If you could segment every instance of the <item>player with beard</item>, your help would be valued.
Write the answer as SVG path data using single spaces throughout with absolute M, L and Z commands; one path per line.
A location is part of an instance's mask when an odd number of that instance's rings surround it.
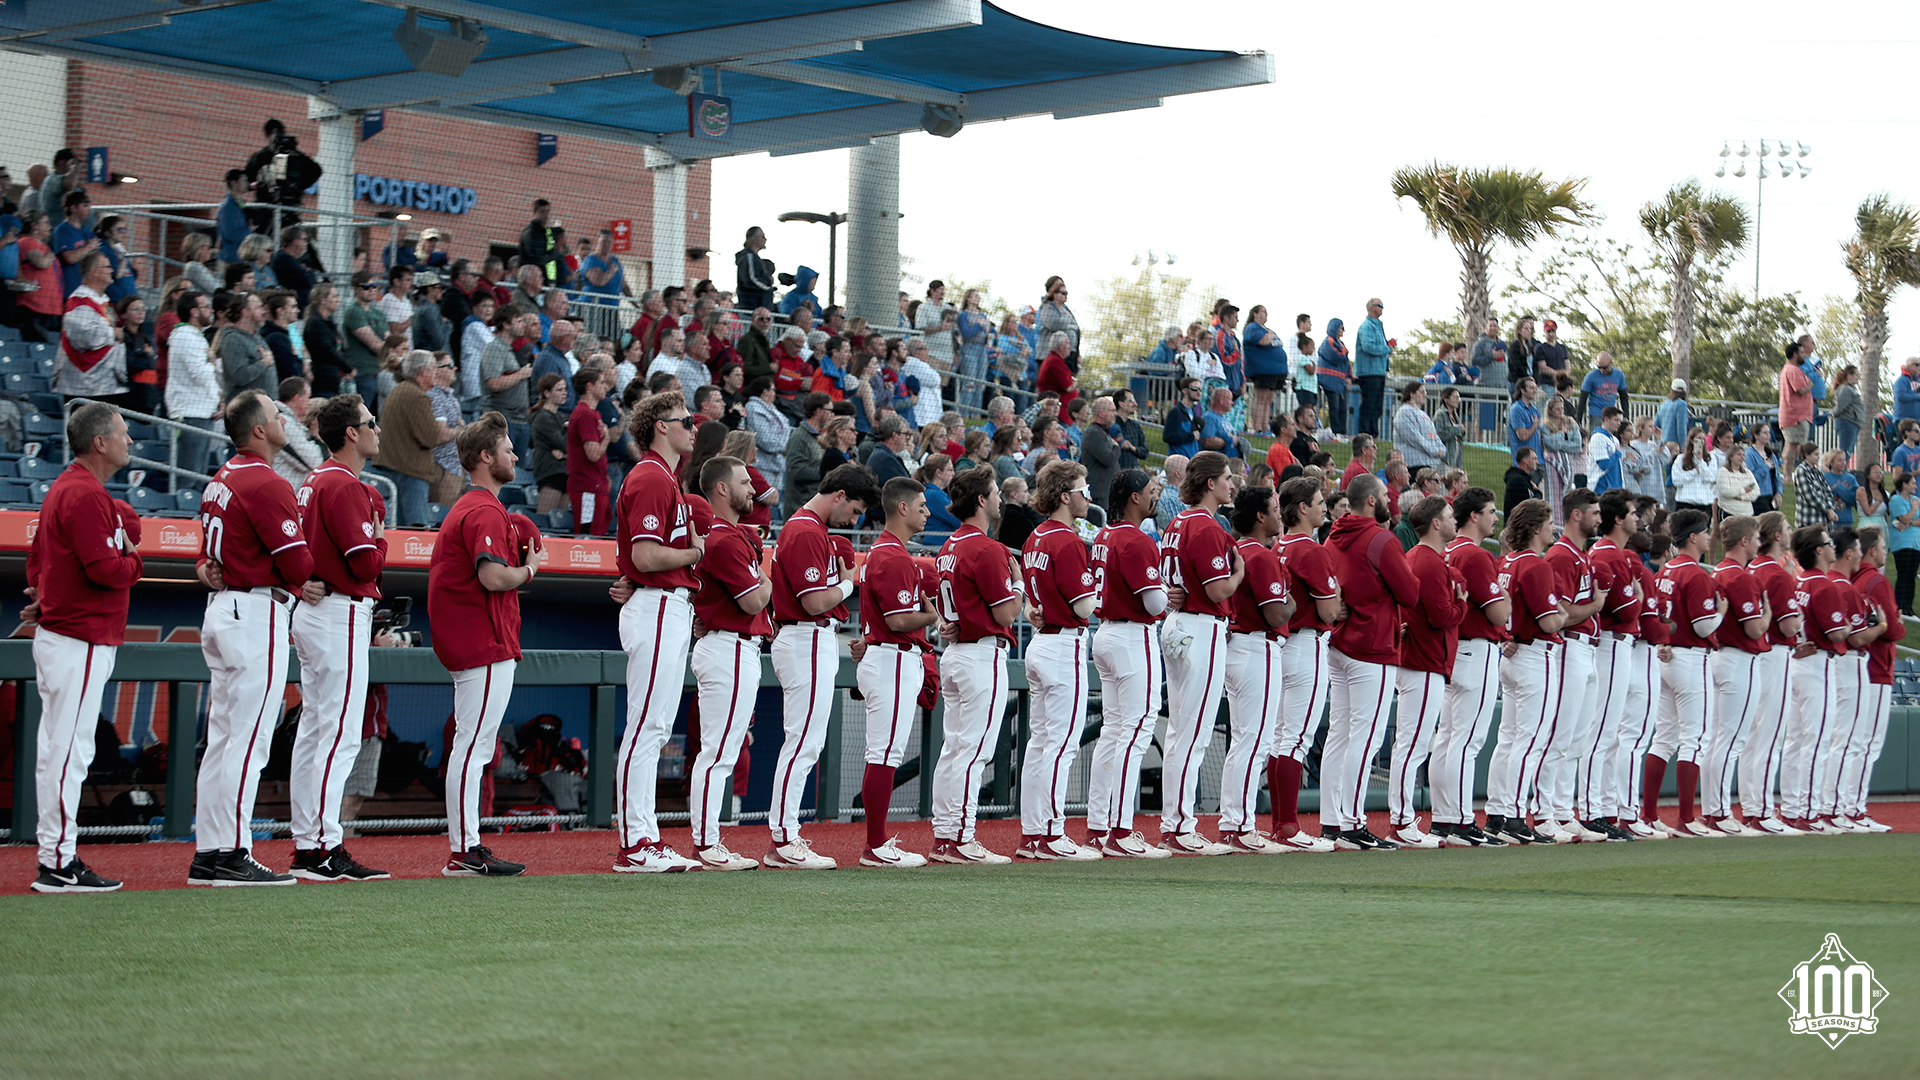
M 1595 665 L 1599 629 L 1598 616 L 1606 604 L 1609 595 L 1596 584 L 1585 548 L 1599 525 L 1598 497 L 1587 488 L 1574 488 L 1562 497 L 1565 530 L 1544 556 L 1554 572 L 1558 593 L 1569 600 L 1568 622 L 1562 629 L 1560 682 L 1535 799 L 1538 812 L 1536 830 L 1559 842 L 1596 842 L 1608 839 L 1607 834 L 1583 828 L 1576 819 L 1574 808 L 1578 760 L 1588 741 L 1597 693 Z
M 1858 531 L 1862 563 L 1851 580 L 1866 602 L 1878 609 L 1887 631 L 1868 645 L 1868 683 L 1863 686 L 1856 725 L 1849 736 L 1841 768 L 1836 822 L 1864 832 L 1888 832 L 1890 828 L 1867 815 L 1867 797 L 1873 769 L 1884 747 L 1890 714 L 1895 644 L 1905 637 L 1905 625 L 1899 616 L 1892 588 L 1882 571 L 1888 554 L 1883 532 L 1869 526 Z
M 1258 790 L 1274 739 L 1284 687 L 1280 660 L 1294 603 L 1286 587 L 1286 576 L 1270 546 L 1282 527 L 1275 491 L 1261 484 L 1238 492 L 1232 508 L 1237 550 L 1246 569 L 1245 581 L 1232 597 L 1233 612 L 1229 625 L 1225 689 L 1230 715 L 1230 739 L 1221 774 L 1220 827 L 1222 842 L 1238 853 L 1281 854 L 1289 849 L 1258 832 L 1254 818 Z
M 1661 679 L 1653 745 L 1642 767 L 1641 822 L 1672 837 L 1724 835 L 1714 830 L 1692 831 L 1703 739 L 1712 730 L 1716 700 L 1710 685 L 1712 655 L 1718 648 L 1715 634 L 1728 612 L 1726 598 L 1699 560 L 1710 549 L 1712 537 L 1707 514 L 1696 510 L 1676 511 L 1669 523 L 1676 551 L 1655 579 L 1662 615 L 1673 631 L 1669 644 L 1663 648 Z M 1669 762 L 1675 765 L 1681 825 L 1666 825 L 1657 814 L 1660 790 Z
M 1720 648 L 1714 658 L 1715 723 L 1707 738 L 1701 774 L 1702 810 L 1699 826 L 1736 836 L 1754 835 L 1730 812 L 1736 762 L 1743 755 L 1754 715 L 1763 704 L 1764 689 L 1759 683 L 1763 661 L 1769 651 L 1767 636 L 1773 620 L 1764 587 L 1749 568 L 1759 551 L 1759 524 L 1754 517 L 1737 515 L 1724 518 L 1719 529 L 1724 558 L 1714 569 L 1715 582 L 1727 599 L 1730 618 L 1724 621 L 1716 634 Z M 1683 821 L 1681 828 L 1693 831 L 1693 823 Z

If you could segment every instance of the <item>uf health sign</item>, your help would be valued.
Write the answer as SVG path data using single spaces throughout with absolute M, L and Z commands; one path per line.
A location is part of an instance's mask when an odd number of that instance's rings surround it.
M 401 207 L 454 214 L 466 214 L 477 204 L 477 192 L 472 188 L 358 174 L 354 178 L 354 201 L 368 201 L 377 205 Z

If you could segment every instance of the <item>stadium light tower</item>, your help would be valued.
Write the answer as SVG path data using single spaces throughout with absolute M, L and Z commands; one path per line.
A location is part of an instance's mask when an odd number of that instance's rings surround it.
M 1737 167 L 1732 174 L 1736 179 L 1748 176 L 1748 161 L 1750 157 L 1757 160 L 1756 181 L 1756 201 L 1754 235 L 1755 299 L 1760 296 L 1761 231 L 1764 189 L 1764 181 L 1776 175 L 1782 178 L 1807 178 L 1813 170 L 1803 161 L 1812 153 L 1811 147 L 1802 141 L 1774 140 L 1751 140 L 1759 146 L 1756 153 L 1747 140 L 1723 140 L 1723 146 L 1718 155 L 1721 160 L 1714 174 L 1718 178 L 1727 177 L 1729 159 L 1737 158 Z M 1731 149 L 1734 141 L 1741 142 L 1738 151 Z M 1768 159 L 1770 155 L 1776 159 L 1770 167 Z

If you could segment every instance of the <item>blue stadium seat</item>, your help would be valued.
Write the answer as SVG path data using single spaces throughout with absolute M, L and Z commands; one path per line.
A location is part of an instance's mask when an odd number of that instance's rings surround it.
M 129 438 L 133 440 L 152 440 L 156 438 L 155 425 L 143 421 L 127 420 Z
M 134 487 L 128 494 L 127 501 L 138 513 L 158 513 L 175 509 L 175 504 L 171 496 L 154 491 L 146 486 Z
M 30 371 L 9 371 L 6 376 L 6 388 L 8 393 L 23 395 L 35 392 L 43 392 L 50 391 L 50 381 L 36 370 Z
M 36 412 L 28 415 L 23 422 L 25 440 L 42 442 L 42 456 L 58 456 L 62 450 L 65 436 L 63 422 L 59 417 Z
M 574 525 L 571 509 L 560 508 L 549 512 L 547 518 L 548 531 L 555 533 L 572 533 Z
M 58 418 L 63 414 L 64 400 L 60 395 L 49 391 L 32 392 L 26 396 L 33 406 L 44 414 Z
M 47 459 L 38 457 L 23 457 L 19 462 L 17 468 L 20 477 L 29 481 L 38 480 L 52 481 L 63 471 L 63 466 Z
M 198 489 L 188 489 L 175 492 L 173 496 L 174 502 L 177 509 L 198 514 L 202 492 Z
M 520 486 L 532 486 L 535 482 L 534 473 L 528 468 L 522 465 L 516 467 L 514 484 Z
M 137 458 L 144 458 L 148 460 L 162 462 L 166 461 L 167 446 L 164 442 L 135 439 L 130 445 L 130 456 Z
M 0 343 L 0 373 L 9 374 L 26 374 L 39 375 L 39 369 L 36 361 L 26 355 L 21 346 Z
M 531 504 L 526 488 L 516 485 L 510 485 L 502 488 L 499 495 L 502 505 L 508 507 L 523 507 Z
M 30 484 L 28 500 L 33 506 L 41 506 L 52 484 L 48 481 L 40 481 Z
M 429 527 L 437 528 L 443 523 L 449 512 L 447 507 L 441 504 L 429 502 L 427 510 L 428 522 Z
M 30 485 L 21 481 L 0 479 L 0 505 L 15 506 L 26 505 L 31 502 L 29 489 Z
M 22 342 L 22 336 L 20 331 L 16 328 L 10 326 L 0 325 L 0 342 L 11 343 L 18 343 Z
M 37 360 L 45 360 L 49 365 L 57 352 L 58 348 L 56 343 L 46 342 L 27 343 L 27 354 Z

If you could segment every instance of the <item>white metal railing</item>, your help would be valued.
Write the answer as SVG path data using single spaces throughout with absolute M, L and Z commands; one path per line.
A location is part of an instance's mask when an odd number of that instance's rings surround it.
M 168 254 L 176 249 L 174 238 L 216 227 L 217 217 L 194 217 L 187 211 L 209 211 L 216 215 L 223 202 L 110 205 L 95 205 L 100 216 L 117 215 L 153 224 L 154 239 L 148 251 L 129 254 L 129 259 L 145 261 L 152 280 L 138 282 L 144 287 L 157 289 L 163 286 L 171 267 L 184 267 L 186 263 Z M 266 203 L 247 203 L 242 210 L 273 213 L 275 222 L 270 238 L 277 250 L 280 229 L 298 223 L 313 231 L 343 229 L 357 230 L 386 228 L 392 231 L 394 247 L 397 251 L 406 223 L 391 219 L 366 216 L 352 213 Z M 347 268 L 335 267 L 316 277 L 328 280 L 345 280 Z

